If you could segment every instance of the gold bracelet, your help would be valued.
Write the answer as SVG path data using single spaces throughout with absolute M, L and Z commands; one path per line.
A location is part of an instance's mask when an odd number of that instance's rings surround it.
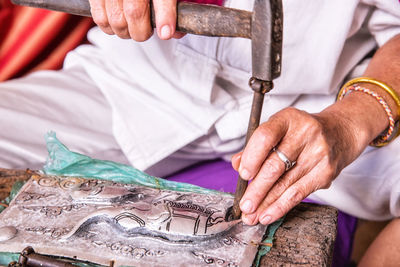
M 355 78 L 345 83 L 344 85 L 339 92 L 338 96 L 341 95 L 342 91 L 346 88 L 357 83 L 369 83 L 378 86 L 389 94 L 396 104 L 398 109 L 397 112 L 398 112 L 398 116 L 400 116 L 400 98 L 398 94 L 391 87 L 384 83 L 375 79 L 367 77 L 358 77 L 360 78 Z
M 346 90 L 349 87 L 355 84 L 360 83 L 369 83 L 378 86 L 389 94 L 396 104 L 398 109 L 397 111 L 399 116 L 400 116 L 400 98 L 398 94 L 391 87 L 384 83 L 375 79 L 367 77 L 358 77 L 360 78 L 355 78 L 345 83 L 340 90 L 337 96 L 337 100 L 340 100 L 344 96 L 343 94 Z M 399 126 L 399 122 L 398 120 L 395 124 L 395 129 L 393 133 L 391 138 L 388 139 L 388 141 L 379 142 L 375 142 L 378 140 L 374 140 L 370 145 L 378 147 L 380 147 L 384 146 L 388 144 L 395 139 L 400 135 Z

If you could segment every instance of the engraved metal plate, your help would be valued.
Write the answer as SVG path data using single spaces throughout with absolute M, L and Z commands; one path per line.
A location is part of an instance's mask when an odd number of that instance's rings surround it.
M 251 227 L 243 225 L 240 221 L 225 221 L 227 209 L 233 205 L 233 196 L 226 194 L 197 194 L 155 189 L 134 185 L 126 185 L 107 181 L 34 175 L 20 191 L 9 207 L 0 214 L 0 227 L 15 227 L 18 233 L 10 239 L 0 242 L 0 251 L 18 252 L 30 245 L 39 253 L 76 258 L 106 265 L 113 261 L 118 265 L 141 266 L 251 266 L 257 250 L 254 244 L 260 242 L 267 227 L 260 225 Z

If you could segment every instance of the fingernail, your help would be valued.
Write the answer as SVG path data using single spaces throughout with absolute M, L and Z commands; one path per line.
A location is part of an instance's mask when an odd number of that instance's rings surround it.
M 252 211 L 253 206 L 251 201 L 249 200 L 245 200 L 244 202 L 240 204 L 240 209 L 241 207 L 242 212 L 247 213 L 251 213 Z
M 242 214 L 242 222 L 247 225 L 253 225 L 254 223 L 254 221 L 256 214 Z
M 161 36 L 161 39 L 169 39 L 171 36 L 171 30 L 169 26 L 168 25 L 164 25 L 161 29 L 160 34 L 161 34 L 160 38 Z
M 241 177 L 242 178 L 246 180 L 249 180 L 251 177 L 251 175 L 249 171 L 241 166 L 239 168 L 239 173 Z
M 265 214 L 261 216 L 260 222 L 264 225 L 266 225 L 270 223 L 272 218 L 270 215 L 266 214 Z

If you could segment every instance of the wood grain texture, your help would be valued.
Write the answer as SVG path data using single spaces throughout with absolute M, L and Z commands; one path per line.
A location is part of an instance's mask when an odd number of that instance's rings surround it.
M 330 266 L 332 258 L 335 239 L 336 239 L 337 213 L 337 209 L 332 207 L 306 203 L 301 203 L 288 213 L 283 224 L 277 231 L 275 235 L 274 245 L 270 252 L 261 259 L 261 266 Z

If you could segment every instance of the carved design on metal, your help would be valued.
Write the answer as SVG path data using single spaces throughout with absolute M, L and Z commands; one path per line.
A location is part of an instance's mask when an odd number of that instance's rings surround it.
M 250 266 L 257 250 L 255 246 L 250 244 L 251 240 L 260 240 L 265 230 L 264 226 L 247 227 L 239 221 L 225 221 L 227 211 L 232 205 L 234 198 L 228 195 L 212 194 L 206 195 L 160 190 L 134 185 L 125 185 L 112 182 L 91 179 L 54 177 L 36 175 L 28 182 L 7 209 L 0 214 L 0 227 L 13 226 L 18 230 L 16 236 L 9 240 L 0 243 L 0 251 L 21 251 L 26 245 L 30 245 L 39 253 L 53 254 L 68 257 L 73 257 L 106 265 L 113 259 L 116 265 L 153 266 L 202 266 L 206 265 L 217 266 Z
M 53 238 L 59 238 L 59 237 L 64 235 L 69 232 L 69 229 L 65 228 L 52 228 L 38 227 L 34 227 L 32 228 L 28 227 L 24 229 L 24 230 L 28 232 L 31 232 L 42 235 L 47 235 Z
M 223 259 L 207 255 L 204 253 L 196 251 L 193 251 L 192 253 L 194 257 L 201 260 L 208 265 L 213 265 L 227 267 L 240 267 L 234 262 L 230 262 Z
M 31 211 L 35 212 L 38 211 L 42 213 L 47 217 L 56 217 L 60 215 L 64 212 L 69 212 L 73 210 L 78 210 L 87 205 L 83 204 L 75 204 L 73 205 L 53 206 L 22 206 L 21 208 L 26 211 Z
M 27 202 L 27 201 L 43 199 L 46 198 L 53 197 L 56 195 L 54 194 L 44 194 L 28 192 L 23 192 L 18 198 L 16 201 L 18 203 Z

